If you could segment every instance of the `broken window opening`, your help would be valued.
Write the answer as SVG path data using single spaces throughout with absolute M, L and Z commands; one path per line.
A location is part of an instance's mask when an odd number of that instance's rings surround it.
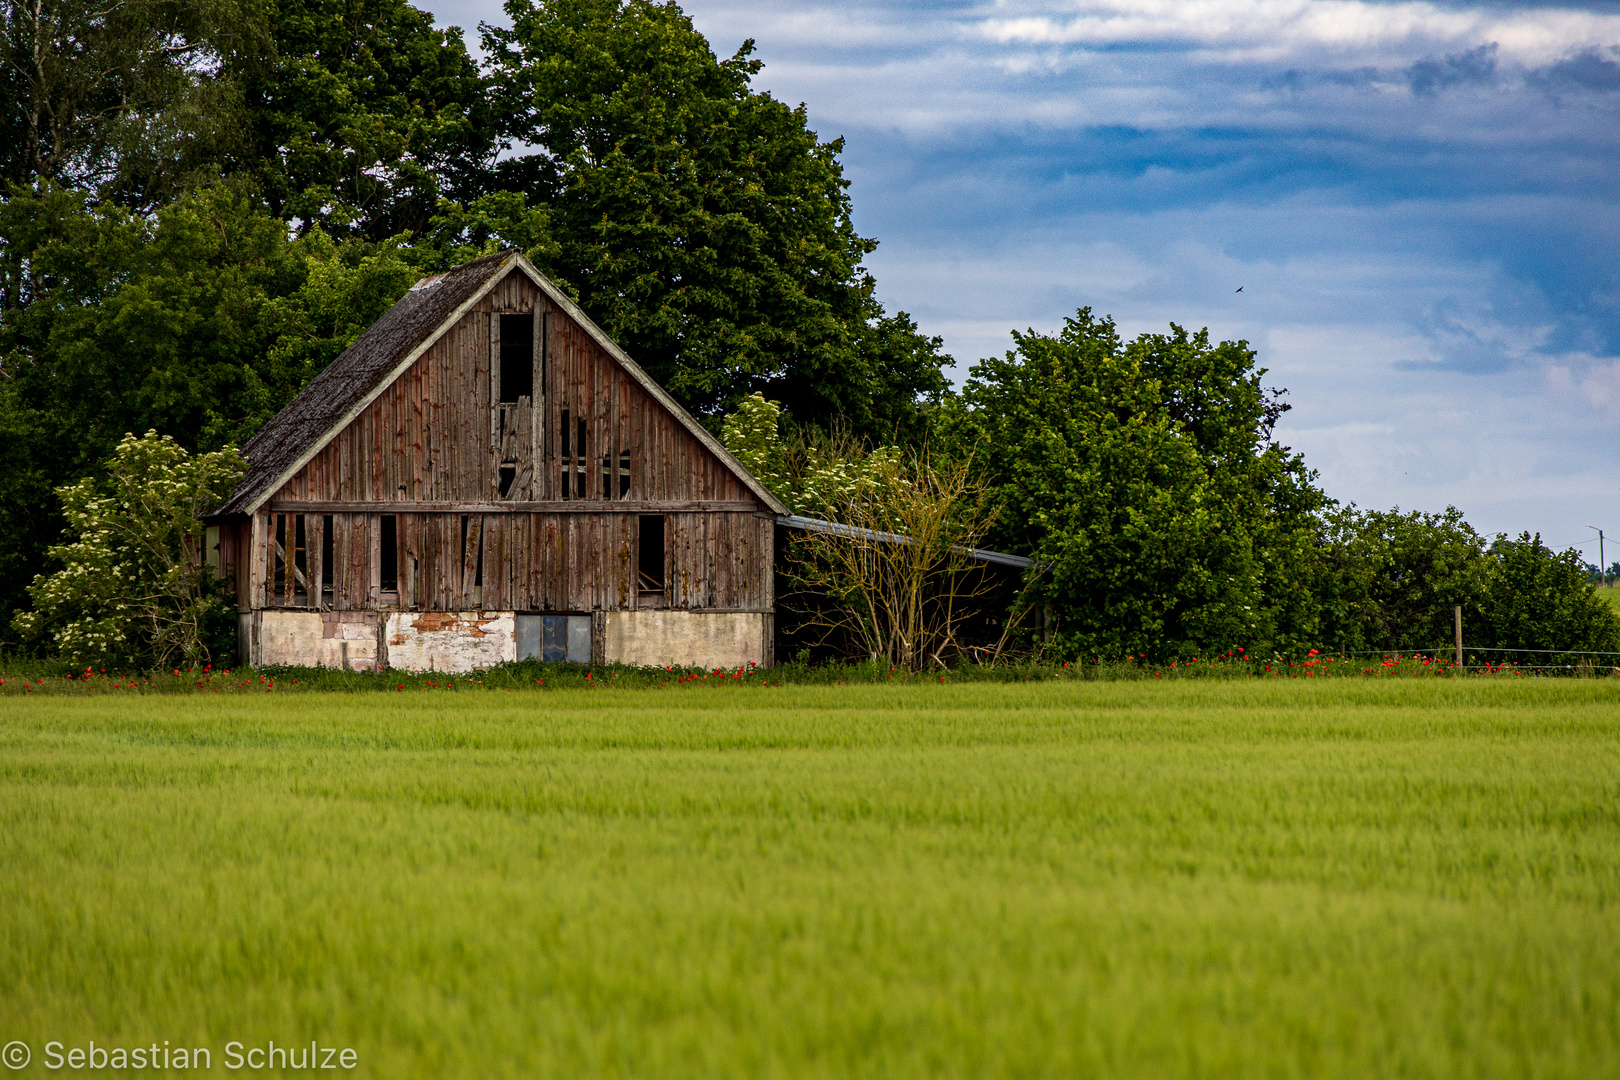
M 532 314 L 501 314 L 500 318 L 499 401 L 505 403 L 515 403 L 521 398 L 533 396 L 533 374 L 534 318 Z
M 333 525 L 334 519 L 332 515 L 324 515 L 321 546 L 321 589 L 324 594 L 330 594 L 333 588 L 334 577 L 333 552 Z
M 499 468 L 499 493 L 502 498 L 508 497 L 516 477 L 516 464 L 502 464 Z
M 468 515 L 461 515 L 461 566 L 464 570 L 471 563 L 474 572 L 473 583 L 474 588 L 481 588 L 483 581 L 483 538 L 482 521 L 476 532 L 472 528 L 472 518 Z M 469 548 L 475 547 L 476 551 Z
M 602 498 L 607 499 L 624 496 L 629 490 L 629 451 L 624 451 L 618 456 L 617 471 L 614 456 L 609 454 L 602 457 Z M 615 485 L 615 474 L 619 478 Z
M 272 592 L 278 599 L 286 595 L 287 562 L 286 557 L 286 538 L 287 514 L 277 514 L 273 516 L 272 533 L 273 556 L 272 579 Z
M 587 421 L 584 417 L 577 418 L 577 427 L 570 424 L 570 411 L 566 408 L 561 410 L 561 483 L 560 498 L 565 499 L 573 498 L 584 499 L 587 495 L 587 474 L 588 464 L 587 441 Z M 577 434 L 576 442 L 570 445 L 570 434 Z
M 383 592 L 398 592 L 397 521 L 396 515 L 382 515 L 380 534 L 380 587 Z
M 307 540 L 305 515 L 294 515 L 293 560 L 293 595 L 307 598 L 308 562 Z
M 570 432 L 570 411 L 566 408 L 561 411 L 560 435 L 561 441 L 561 449 L 560 460 L 562 464 L 560 498 L 567 500 L 570 495 L 570 470 L 571 455 Z
M 587 420 L 580 416 L 577 420 L 577 435 L 575 465 L 576 472 L 575 483 L 575 489 L 578 498 L 586 497 L 587 449 Z
M 638 591 L 643 594 L 658 594 L 664 592 L 666 558 L 665 549 L 665 517 L 661 515 L 641 515 L 639 519 L 638 538 Z

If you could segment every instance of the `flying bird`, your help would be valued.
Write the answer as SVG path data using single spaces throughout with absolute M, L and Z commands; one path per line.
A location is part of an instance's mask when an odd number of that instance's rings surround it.
M 1243 291 L 1243 287 L 1241 285 L 1236 291 L 1236 292 L 1240 292 L 1239 293 Z

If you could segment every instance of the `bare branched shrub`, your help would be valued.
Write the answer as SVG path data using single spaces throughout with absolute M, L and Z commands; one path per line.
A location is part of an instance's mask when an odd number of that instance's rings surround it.
M 802 511 L 828 523 L 794 537 L 790 557 L 793 582 L 802 594 L 827 598 L 807 611 L 808 623 L 821 633 L 821 642 L 841 637 L 860 648 L 870 660 L 913 671 L 932 665 L 946 666 L 964 652 L 957 633 L 994 587 L 983 564 L 972 556 L 995 517 L 985 489 L 967 463 L 933 464 L 924 457 L 887 446 L 863 457 L 845 454 L 811 462 L 805 473 L 800 504 Z

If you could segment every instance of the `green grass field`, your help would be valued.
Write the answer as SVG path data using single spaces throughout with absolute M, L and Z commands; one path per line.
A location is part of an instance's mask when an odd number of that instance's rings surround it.
M 354 1047 L 361 1077 L 1620 1077 L 1620 686 L 1609 680 L 1237 681 L 534 691 L 478 694 L 4 698 L 0 713 L 0 1040 L 28 1043 L 33 1063 L 16 1075 L 46 1075 L 44 1046 L 205 1046 L 222 1072 L 225 1044 Z

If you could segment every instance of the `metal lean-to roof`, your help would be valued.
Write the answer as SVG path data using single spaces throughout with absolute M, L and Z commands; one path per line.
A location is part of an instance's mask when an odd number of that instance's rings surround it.
M 558 287 L 536 269 L 520 252 L 508 251 L 475 259 L 417 283 L 241 449 L 250 466 L 228 500 L 211 517 L 254 513 L 460 319 L 503 277 L 520 269 L 557 305 L 579 324 L 627 373 L 730 469 L 771 511 L 782 515 L 788 509 L 573 303 Z
M 901 534 L 871 530 L 824 520 L 797 515 L 778 515 L 777 524 L 800 531 L 825 533 L 833 535 L 872 538 L 882 543 L 910 544 L 910 538 Z M 964 549 L 959 550 L 974 560 L 1021 569 L 1028 568 L 1033 560 L 1028 557 L 982 549 Z

